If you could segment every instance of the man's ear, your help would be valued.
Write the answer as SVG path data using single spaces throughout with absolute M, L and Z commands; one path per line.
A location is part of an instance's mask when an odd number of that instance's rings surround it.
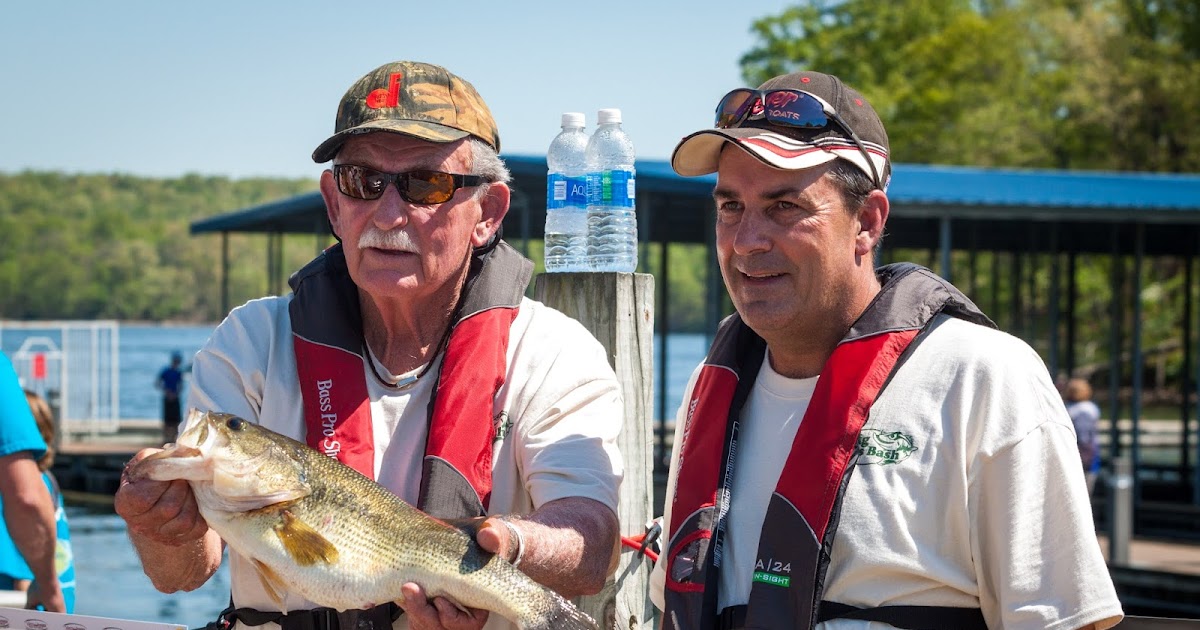
M 504 218 L 508 212 L 511 199 L 511 190 L 505 183 L 492 183 L 483 197 L 478 200 L 481 208 L 481 216 L 473 231 L 471 241 L 473 247 L 481 247 L 487 243 L 500 227 Z
M 340 240 L 340 231 L 338 220 L 340 217 L 340 195 L 333 177 L 332 170 L 327 169 L 321 173 L 320 182 L 320 191 L 325 203 L 328 219 L 334 236 Z
M 857 256 L 864 257 L 873 257 L 874 249 L 883 237 L 884 229 L 890 210 L 889 201 L 885 193 L 877 189 L 871 192 L 858 211 L 859 231 L 856 237 L 855 251 Z

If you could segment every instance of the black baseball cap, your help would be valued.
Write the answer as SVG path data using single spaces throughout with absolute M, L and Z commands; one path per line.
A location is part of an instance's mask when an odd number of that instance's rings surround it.
M 891 170 L 887 132 L 877 113 L 862 95 L 833 75 L 809 71 L 801 71 L 775 77 L 759 86 L 758 91 L 786 89 L 804 91 L 826 102 L 862 142 L 862 150 L 839 124 L 832 122 L 818 129 L 774 124 L 762 117 L 749 117 L 733 127 L 700 130 L 683 138 L 674 150 L 671 161 L 674 171 L 683 176 L 697 176 L 716 172 L 720 153 L 725 143 L 732 143 L 772 167 L 790 170 L 808 169 L 842 157 L 871 177 L 875 177 L 863 154 L 864 150 L 870 157 L 885 189 L 890 178 Z

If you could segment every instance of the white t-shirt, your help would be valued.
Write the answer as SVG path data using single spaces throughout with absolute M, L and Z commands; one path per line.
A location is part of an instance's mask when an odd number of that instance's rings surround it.
M 1120 620 L 1122 611 L 1096 538 L 1070 421 L 1041 359 L 1027 344 L 1009 334 L 940 315 L 930 331 L 873 405 L 861 436 L 867 443 L 848 484 L 833 546 L 823 599 L 856 606 L 921 605 L 980 607 L 990 628 L 1073 629 L 1096 623 L 1106 629 Z M 888 624 L 836 619 L 821 625 L 822 629 L 889 629 Z M 778 461 L 757 463 L 773 472 L 760 480 L 773 488 L 787 455 L 763 451 L 764 457 L 779 457 Z M 651 598 L 662 608 L 665 563 L 659 563 L 651 577 Z M 670 505 L 676 481 L 678 453 L 674 452 L 669 473 L 664 531 L 669 531 Z M 749 584 L 739 594 L 720 605 L 747 603 Z M 741 414 L 745 427 L 759 421 L 748 405 Z M 750 575 L 743 563 L 752 556 L 739 556 L 736 575 Z M 677 445 L 686 409 L 676 418 Z M 760 375 L 753 389 L 771 388 Z M 684 400 L 690 400 L 696 377 L 694 373 Z
M 764 353 L 764 359 L 754 387 L 749 394 L 743 412 L 731 484 L 731 501 L 728 516 L 723 558 L 727 558 L 729 570 L 721 571 L 718 593 L 718 609 L 748 602 L 761 533 L 767 509 L 775 488 L 774 483 L 764 483 L 763 479 L 778 479 L 779 471 L 786 460 L 817 383 L 818 378 L 792 379 L 781 375 L 770 366 L 769 353 Z
M 617 511 L 622 462 L 615 442 L 624 417 L 620 389 L 603 347 L 576 321 L 536 301 L 525 298 L 509 333 L 506 380 L 495 398 L 494 414 L 507 416 L 507 435 L 496 444 L 493 455 L 493 490 L 488 511 L 493 514 L 526 514 L 544 503 L 567 497 L 589 497 Z M 202 410 L 232 413 L 302 441 L 305 431 L 302 399 L 298 387 L 288 296 L 257 299 L 233 310 L 194 359 L 189 406 Z M 381 386 L 364 361 L 373 422 L 376 479 L 409 503 L 416 504 L 427 432 L 427 407 L 436 376 L 436 366 L 411 389 L 397 394 Z M 231 551 L 231 585 L 238 607 L 277 610 L 244 557 Z M 287 610 L 313 609 L 313 604 L 293 594 L 286 597 Z M 486 628 L 513 627 L 497 615 L 492 615 Z M 407 628 L 403 615 L 394 627 Z M 266 624 L 260 630 L 275 630 L 277 624 Z

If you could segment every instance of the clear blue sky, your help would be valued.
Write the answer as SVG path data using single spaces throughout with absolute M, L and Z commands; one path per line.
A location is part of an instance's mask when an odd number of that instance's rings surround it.
M 542 154 L 556 132 L 562 111 L 585 111 L 590 132 L 598 107 L 620 107 L 640 157 L 666 158 L 680 137 L 710 124 L 717 98 L 743 83 L 737 60 L 756 43 L 749 30 L 753 20 L 782 12 L 787 1 L 703 0 L 580 2 L 385 1 L 377 2 L 206 0 L 201 2 L 20 0 L 4 3 L 0 16 L 0 173 L 27 169 L 172 177 L 187 173 L 233 176 L 315 177 L 321 170 L 309 157 L 313 148 L 331 133 L 338 99 L 355 79 L 384 62 L 407 58 L 441 64 L 474 84 L 490 105 L 500 128 L 503 153 Z

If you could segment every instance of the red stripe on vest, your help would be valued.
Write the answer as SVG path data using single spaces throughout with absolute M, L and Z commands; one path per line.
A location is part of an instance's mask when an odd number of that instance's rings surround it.
M 697 583 L 688 583 L 676 581 L 672 576 L 673 572 L 669 570 L 666 573 L 666 586 L 671 589 L 682 592 L 701 593 L 705 590 L 705 585 L 703 582 Z M 712 539 L 713 531 L 705 529 L 699 529 L 689 534 L 678 541 L 675 541 L 673 548 L 681 549 L 685 548 L 694 541 L 700 539 Z
M 727 424 L 730 406 L 738 383 L 738 376 L 730 369 L 707 364 L 699 374 L 689 406 L 680 451 L 678 471 L 687 471 L 687 480 L 678 479 L 672 503 L 672 515 L 668 540 L 672 538 L 689 515 L 696 510 L 714 506 L 724 450 L 725 431 L 720 428 Z
M 462 474 L 476 491 L 485 510 L 489 507 L 492 485 L 492 459 L 496 427 L 492 420 L 495 395 L 504 382 L 507 369 L 507 350 L 509 330 L 518 313 L 518 308 L 493 308 L 468 317 L 458 323 L 445 352 L 426 450 L 426 454 L 440 456 Z M 471 340 L 471 343 L 455 343 L 456 340 Z
M 868 417 L 869 410 L 900 356 L 920 331 L 914 329 L 873 336 L 840 344 L 825 364 L 830 370 L 822 374 L 793 443 L 792 451 L 782 471 L 777 491 L 794 504 L 812 528 L 817 540 L 824 540 L 834 503 L 848 464 L 855 450 L 859 434 Z M 800 453 L 811 454 L 828 454 L 822 457 L 795 456 Z
M 307 445 L 344 463 L 374 480 L 374 455 L 372 427 L 362 356 L 337 348 L 312 342 L 293 334 L 296 355 L 304 359 L 296 361 L 305 414 Z

